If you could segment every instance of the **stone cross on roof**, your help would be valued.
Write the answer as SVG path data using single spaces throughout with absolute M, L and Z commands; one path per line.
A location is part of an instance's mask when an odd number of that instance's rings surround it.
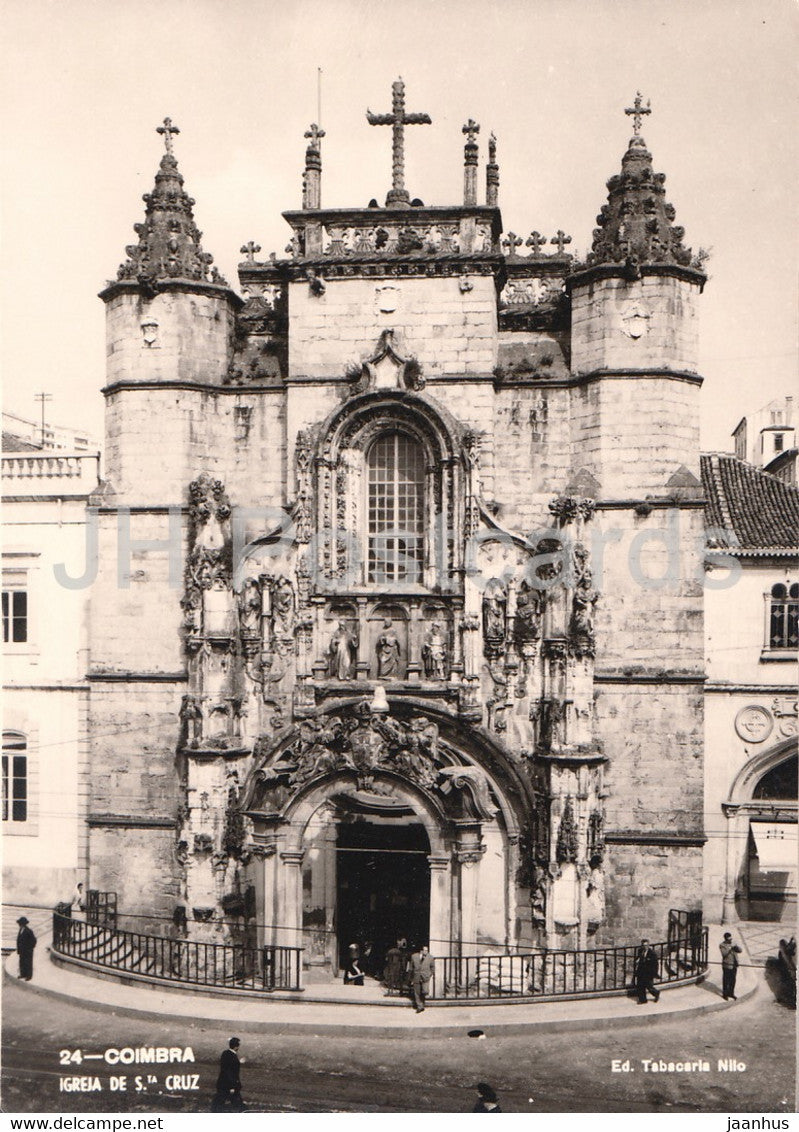
M 651 114 L 651 101 L 647 99 L 647 103 L 644 108 L 641 94 L 639 90 L 634 101 L 633 107 L 625 109 L 625 114 L 629 116 L 633 116 L 633 122 L 634 136 L 640 136 L 641 124 L 641 117 Z
M 476 135 L 480 130 L 480 126 L 471 117 L 466 124 L 462 128 L 463 134 L 467 135 L 467 140 L 470 144 L 475 142 Z
M 367 119 L 370 125 L 391 125 L 393 130 L 392 147 L 392 188 L 387 195 L 386 206 L 397 205 L 401 206 L 410 204 L 410 197 L 404 183 L 404 126 L 411 124 L 431 124 L 431 117 L 425 113 L 405 113 L 405 87 L 401 76 L 392 86 L 392 112 L 388 114 L 375 114 L 367 109 Z
M 240 248 L 240 254 L 245 254 L 249 263 L 254 262 L 255 254 L 261 251 L 261 246 L 252 241 L 250 241 Z
M 166 117 L 161 126 L 157 127 L 157 132 L 164 136 L 165 149 L 167 154 L 173 154 L 172 134 L 180 134 L 180 129 L 173 125 L 170 118 Z
M 318 150 L 320 139 L 326 136 L 325 131 L 315 123 L 311 123 L 309 130 L 305 132 L 304 137 L 311 139 L 311 145 Z
M 543 254 L 540 249 L 547 244 L 547 237 L 541 235 L 537 230 L 533 230 L 526 242 L 526 246 L 533 248 L 532 254 L 536 256 Z
M 550 243 L 557 246 L 557 251 L 559 255 L 563 255 L 565 251 L 565 245 L 572 243 L 572 237 L 564 233 L 563 230 L 559 229 L 554 237 L 550 241 Z

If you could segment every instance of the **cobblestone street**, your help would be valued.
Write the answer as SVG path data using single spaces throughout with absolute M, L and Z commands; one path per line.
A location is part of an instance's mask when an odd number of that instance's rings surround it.
M 647 1020 L 623 1030 L 531 1034 L 473 1039 L 468 1035 L 397 1042 L 389 1039 L 262 1034 L 244 1034 L 242 1043 L 244 1096 L 253 1110 L 284 1112 L 467 1112 L 475 1102 L 474 1083 L 486 1079 L 498 1090 L 504 1112 L 654 1111 L 659 1112 L 793 1112 L 795 1012 L 778 1003 L 764 979 L 753 998 L 731 1010 L 680 1020 L 652 1022 L 654 1008 L 647 1007 Z M 141 1021 L 102 1014 L 33 994 L 7 978 L 4 990 L 3 1106 L 6 1111 L 189 1112 L 207 1111 L 215 1082 L 219 1055 L 231 1034 L 215 1027 Z M 99 1060 L 59 1067 L 59 1051 L 80 1049 L 94 1053 L 116 1046 L 192 1046 L 195 1064 L 110 1066 Z M 644 1072 L 642 1058 L 667 1061 L 707 1060 L 710 1072 Z M 69 1093 L 59 1091 L 59 1077 L 98 1075 L 106 1092 Z M 171 1073 L 188 1080 L 196 1073 L 198 1087 L 167 1091 L 165 1080 Z M 127 1075 L 129 1089 L 124 1095 L 107 1092 L 110 1074 Z M 724 1072 L 717 1069 L 718 1058 L 745 1064 L 745 1069 Z M 612 1072 L 612 1060 L 630 1060 L 633 1073 Z M 158 1084 L 147 1084 L 149 1075 L 158 1077 Z M 145 1088 L 136 1092 L 136 1076 Z

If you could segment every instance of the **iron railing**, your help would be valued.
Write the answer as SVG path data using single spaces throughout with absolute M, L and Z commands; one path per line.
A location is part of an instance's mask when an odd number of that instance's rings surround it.
M 86 895 L 86 919 L 88 923 L 111 926 L 115 926 L 117 922 L 117 892 L 89 889 Z
M 53 919 L 53 951 L 58 954 L 81 960 L 96 967 L 178 983 L 209 987 L 259 991 L 301 990 L 302 948 L 275 946 L 258 947 L 235 944 L 221 944 L 170 938 L 119 929 L 110 925 L 79 921 L 55 912 Z
M 429 994 L 429 999 L 503 999 L 601 995 L 629 990 L 635 983 L 636 945 L 571 951 L 541 950 L 524 954 L 502 954 L 474 956 L 436 956 Z M 706 972 L 708 964 L 708 930 L 700 925 L 698 931 L 651 945 L 658 958 L 658 975 L 654 981 L 666 985 L 698 977 Z

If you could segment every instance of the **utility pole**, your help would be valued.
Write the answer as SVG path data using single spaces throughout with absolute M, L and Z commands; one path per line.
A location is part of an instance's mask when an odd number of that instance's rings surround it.
M 47 402 L 52 400 L 52 395 L 42 392 L 34 395 L 34 400 L 41 401 L 41 447 L 45 449 L 45 406 Z

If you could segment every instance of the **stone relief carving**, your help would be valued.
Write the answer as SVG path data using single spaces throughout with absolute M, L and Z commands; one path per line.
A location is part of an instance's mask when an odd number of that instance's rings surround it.
M 357 643 L 355 637 L 343 621 L 339 621 L 338 626 L 331 639 L 328 651 L 330 676 L 343 682 L 353 679 L 357 657 Z
M 377 673 L 378 678 L 390 677 L 399 678 L 400 672 L 401 646 L 398 638 L 393 628 L 391 620 L 386 619 L 384 622 L 383 631 L 378 638 L 376 645 Z
M 434 621 L 425 637 L 422 649 L 422 656 L 426 679 L 441 681 L 447 679 L 447 665 L 448 653 L 446 637 L 438 621 Z
M 593 657 L 595 653 L 594 608 L 598 599 L 598 595 L 592 584 L 592 571 L 589 564 L 589 551 L 581 544 L 576 544 L 573 554 L 573 561 L 575 581 L 569 630 L 570 641 L 574 655 Z
M 750 705 L 740 709 L 735 718 L 735 731 L 744 742 L 759 743 L 765 741 L 773 731 L 774 723 L 771 714 L 766 708 L 758 705 Z
M 181 603 L 184 613 L 184 624 L 189 650 L 197 650 L 203 627 L 203 593 L 213 589 L 226 590 L 231 585 L 232 568 L 230 522 L 231 506 L 222 482 L 204 473 L 189 485 L 190 548 L 185 573 L 185 592 Z
M 263 802 L 279 808 L 296 788 L 313 779 L 334 771 L 349 770 L 357 775 L 359 784 L 367 783 L 376 769 L 392 770 L 422 787 L 433 789 L 438 777 L 438 728 L 432 721 L 420 715 L 407 722 L 372 712 L 367 700 L 350 716 L 332 716 L 321 719 L 307 719 L 300 724 L 298 739 L 271 764 L 260 769 L 257 778 Z
M 578 829 L 574 813 L 571 797 L 567 797 L 564 805 L 558 830 L 556 845 L 556 860 L 559 864 L 572 863 L 576 861 L 578 852 Z
M 486 656 L 490 659 L 500 656 L 504 652 L 506 636 L 507 591 L 502 582 L 495 578 L 487 583 L 483 596 L 482 604 L 484 649 Z

